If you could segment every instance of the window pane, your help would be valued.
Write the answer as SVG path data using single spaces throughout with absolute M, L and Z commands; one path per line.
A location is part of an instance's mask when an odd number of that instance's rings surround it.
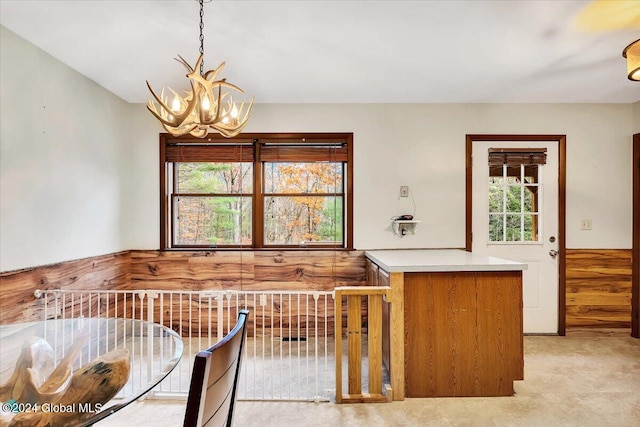
M 311 242 L 329 244 L 342 244 L 343 202 L 342 197 L 328 197 L 318 196 L 296 197 L 276 196 L 272 197 L 265 197 L 265 208 L 264 243 L 268 245 L 298 245 Z
M 489 241 L 496 242 L 503 241 L 504 236 L 503 235 L 503 221 L 504 215 L 497 215 L 493 214 L 489 216 Z
M 540 165 L 527 165 L 524 172 L 525 178 L 524 177 L 525 183 L 530 184 L 537 183 L 539 182 L 538 177 L 538 173 Z
M 538 230 L 538 215 L 524 215 L 524 241 L 539 241 Z
M 506 209 L 507 212 L 521 212 L 521 186 L 510 186 L 506 187 L 507 192 Z
M 214 163 L 199 163 L 175 163 L 178 179 L 176 185 L 176 193 L 217 193 L 228 194 L 253 193 L 253 164 L 244 162 Z
M 175 227 L 174 244 L 179 245 L 235 245 L 252 243 L 252 209 L 250 197 L 183 197 L 175 198 L 174 209 L 174 223 Z
M 506 241 L 522 241 L 521 228 L 521 215 L 507 215 L 506 222 Z
M 501 184 L 503 180 L 503 166 L 501 165 L 499 166 L 490 166 L 489 169 L 489 173 L 490 183 L 493 184 Z
M 266 162 L 264 165 L 264 183 L 265 193 L 342 193 L 342 163 L 316 162 L 318 163 L 276 163 Z
M 539 187 L 535 186 L 525 186 L 524 193 L 524 207 L 523 212 L 538 212 L 538 193 Z
M 503 187 L 499 186 L 491 185 L 489 188 L 489 212 L 504 212 L 504 192 Z
M 505 169 L 507 169 L 506 174 L 507 172 L 508 182 L 513 184 L 520 183 L 521 181 L 521 166 L 519 165 L 510 165 Z

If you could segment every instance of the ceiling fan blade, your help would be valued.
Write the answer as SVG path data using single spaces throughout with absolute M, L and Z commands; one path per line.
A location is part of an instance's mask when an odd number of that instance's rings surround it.
M 574 22 L 575 27 L 580 30 L 597 31 L 626 30 L 640 29 L 640 0 L 593 0 L 579 14 Z

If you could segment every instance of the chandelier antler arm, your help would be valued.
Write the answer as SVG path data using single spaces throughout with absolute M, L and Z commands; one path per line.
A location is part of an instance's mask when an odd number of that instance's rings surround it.
M 203 125 L 209 125 L 211 126 L 218 123 L 223 122 L 224 118 L 231 112 L 234 106 L 235 106 L 239 114 L 242 114 L 242 109 L 245 103 L 244 100 L 239 109 L 231 100 L 231 103 L 228 110 L 224 110 L 222 106 L 222 101 L 230 94 L 227 92 L 222 93 L 222 87 L 233 89 L 243 93 L 242 89 L 232 84 L 226 82 L 226 78 L 221 81 L 207 82 L 207 87 L 203 86 L 207 95 L 211 101 L 211 109 L 216 112 L 214 116 L 208 119 L 204 110 L 200 110 L 200 123 Z M 213 96 L 213 85 L 217 86 L 217 96 Z M 230 128 L 233 126 L 229 125 L 226 127 Z M 254 103 L 252 98 L 251 105 Z
M 195 71 L 200 69 L 202 64 L 203 58 L 203 54 L 200 54 L 195 66 L 192 70 L 186 77 L 203 86 L 206 88 L 212 83 L 205 79 L 204 75 L 201 75 L 199 71 Z
M 182 127 L 176 127 L 168 125 L 164 123 L 162 123 L 162 125 L 165 130 L 173 135 L 177 136 L 181 136 L 189 134 L 193 134 L 193 132 L 199 127 L 195 124 L 190 126 L 185 126 L 183 130 Z
M 219 72 L 223 69 L 226 64 L 224 61 L 217 67 L 204 73 L 204 78 L 207 80 L 215 80 L 215 79 Z
M 189 115 L 195 107 L 197 100 L 194 96 L 188 101 L 181 97 L 180 98 L 186 104 L 186 108 L 181 114 L 174 111 L 164 102 L 160 96 L 158 96 L 151 86 L 147 80 L 147 85 L 151 93 L 162 109 L 164 109 L 169 116 L 173 117 L 173 121 L 162 117 L 156 110 L 151 100 L 149 101 L 147 107 L 152 114 L 160 121 L 164 124 L 174 127 L 178 127 Z M 190 83 L 192 92 L 194 91 L 193 83 Z M 175 94 L 175 90 L 171 92 Z
M 254 98 L 252 98 L 246 112 L 245 111 L 244 116 L 237 124 L 227 125 L 223 123 L 217 123 L 211 126 L 216 130 L 227 137 L 232 137 L 238 135 L 242 130 L 246 124 L 250 116 L 250 113 L 254 102 Z M 239 109 L 239 115 L 241 116 L 245 106 L 245 101 L 243 101 Z
M 233 89 L 241 93 L 244 93 L 244 91 L 240 88 L 233 84 L 227 82 L 226 79 L 223 79 L 212 83 L 220 84 L 218 85 L 223 86 L 227 88 Z
M 151 112 L 154 117 L 160 121 L 163 126 L 168 125 L 166 124 L 171 125 L 171 123 L 170 123 L 158 113 L 154 104 L 150 99 L 147 104 L 147 108 L 149 112 Z
M 211 127 L 225 137 L 229 138 L 233 137 L 237 135 L 241 132 L 241 129 L 236 129 L 228 130 L 228 129 L 217 124 L 215 125 L 211 125 Z
M 226 97 L 226 93 L 222 95 L 222 86 L 218 84 L 218 95 L 216 99 L 216 110 L 215 121 L 216 123 L 221 120 L 220 114 L 222 105 L 222 100 L 223 102 L 224 97 Z
M 181 55 L 178 55 L 178 58 L 175 58 L 173 59 L 180 63 L 186 68 L 189 73 L 193 73 L 194 71 L 194 70 Z

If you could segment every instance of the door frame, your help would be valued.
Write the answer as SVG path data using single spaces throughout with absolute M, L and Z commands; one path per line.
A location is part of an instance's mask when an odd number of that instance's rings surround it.
M 557 331 L 560 336 L 566 336 L 566 135 L 529 135 L 507 134 L 466 134 L 466 196 L 465 251 L 472 252 L 472 160 L 473 142 L 480 141 L 512 142 L 516 144 L 545 141 L 558 142 L 558 261 L 558 324 Z
M 632 269 L 631 324 L 631 337 L 640 338 L 640 133 L 633 135 L 633 162 L 632 166 L 633 174 L 633 225 L 632 260 Z

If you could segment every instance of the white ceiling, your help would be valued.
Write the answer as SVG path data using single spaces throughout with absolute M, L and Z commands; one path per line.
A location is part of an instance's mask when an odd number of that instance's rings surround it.
M 241 87 L 259 103 L 631 103 L 640 101 L 640 83 L 627 81 L 622 49 L 640 36 L 640 30 L 619 30 L 600 32 L 575 30 L 573 22 L 587 1 L 528 0 L 334 1 L 323 0 L 307 1 L 217 1 L 205 4 L 205 70 L 227 61 L 222 76 Z M 111 0 L 60 1 L 0 0 L 0 23 L 129 102 L 145 102 L 149 97 L 145 79 L 158 91 L 165 85 L 177 89 L 187 88 L 184 67 L 173 60 L 179 53 L 193 65 L 198 57 L 199 6 L 196 0 Z

